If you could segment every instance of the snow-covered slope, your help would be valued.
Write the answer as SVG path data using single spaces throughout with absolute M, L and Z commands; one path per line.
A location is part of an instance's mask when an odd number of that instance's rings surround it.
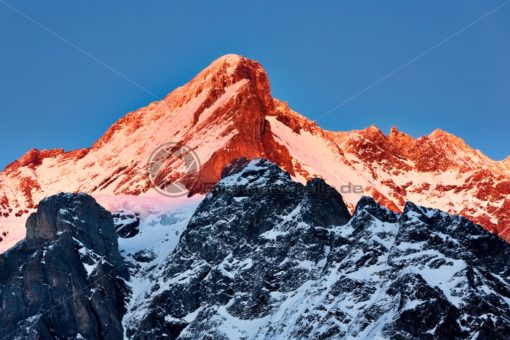
M 372 196 L 379 202 L 395 211 L 401 211 L 406 200 L 465 216 L 508 239 L 510 235 L 510 171 L 508 161 L 496 162 L 466 145 L 461 139 L 439 130 L 426 137 L 415 139 L 395 129 L 387 136 L 374 126 L 360 131 L 334 132 L 323 130 L 313 122 L 293 111 L 285 103 L 272 98 L 268 77 L 259 63 L 237 55 L 226 55 L 215 61 L 185 85 L 175 90 L 162 100 L 128 114 L 113 125 L 92 147 L 68 152 L 61 149 L 49 150 L 31 150 L 22 157 L 5 168 L 0 175 L 0 251 L 4 250 L 22 237 L 24 220 L 41 198 L 60 192 L 86 192 L 95 195 L 118 195 L 145 196 L 152 191 L 147 172 L 147 162 L 151 153 L 160 145 L 170 142 L 186 145 L 196 152 L 202 164 L 198 183 L 188 185 L 191 193 L 205 193 L 220 177 L 222 168 L 234 159 L 241 157 L 264 157 L 276 163 L 298 180 L 305 181 L 315 176 L 322 177 L 341 191 L 351 211 L 363 194 Z M 345 192 L 341 187 L 349 183 L 362 186 L 363 192 Z M 172 177 L 171 165 L 167 166 L 168 179 Z

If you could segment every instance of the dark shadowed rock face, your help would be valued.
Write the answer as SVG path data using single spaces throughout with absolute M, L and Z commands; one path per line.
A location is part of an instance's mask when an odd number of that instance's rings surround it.
M 317 275 L 319 270 L 306 267 L 324 258 L 329 240 L 329 229 L 334 224 L 346 223 L 350 216 L 341 196 L 323 182 L 320 189 L 324 191 L 324 200 L 316 187 L 317 181 L 306 186 L 292 181 L 290 176 L 275 165 L 265 160 L 239 160 L 224 170 L 222 179 L 205 198 L 192 218 L 183 235 L 175 252 L 161 269 L 165 287 L 154 285 L 149 304 L 149 312 L 136 328 L 127 329 L 127 334 L 135 338 L 177 336 L 188 324 L 183 318 L 200 308 L 205 298 L 211 305 L 224 305 L 231 301 L 231 308 L 239 317 L 250 319 L 269 315 L 275 309 L 271 301 L 271 290 L 292 291 Z M 175 278 L 187 271 L 183 280 L 177 280 L 169 285 L 166 281 Z M 201 314 L 199 318 L 208 318 Z
M 128 293 L 124 280 L 129 278 L 118 249 L 117 234 L 114 228 L 111 214 L 97 204 L 92 197 L 82 194 L 59 194 L 45 199 L 40 202 L 37 212 L 31 215 L 27 221 L 27 234 L 26 239 L 4 254 L 0 255 L 0 338 L 41 339 L 63 338 L 110 339 L 122 339 L 123 333 L 121 322 L 124 311 L 124 296 Z
M 125 322 L 127 336 L 136 339 L 284 339 L 371 338 L 426 339 L 454 338 L 465 339 L 504 339 L 510 332 L 510 303 L 509 245 L 497 237 L 465 219 L 435 210 L 422 208 L 409 203 L 402 214 L 396 214 L 380 206 L 372 199 L 365 197 L 357 205 L 354 215 L 351 219 L 339 194 L 330 190 L 322 180 L 313 180 L 305 186 L 291 181 L 288 174 L 265 160 L 241 160 L 225 169 L 222 179 L 199 206 L 183 234 L 175 251 L 152 271 L 152 284 L 144 300 Z

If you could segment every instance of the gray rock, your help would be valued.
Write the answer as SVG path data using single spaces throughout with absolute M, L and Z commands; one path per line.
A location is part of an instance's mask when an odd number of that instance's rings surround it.
M 0 338 L 45 339 L 74 339 L 80 336 L 86 339 L 123 339 L 123 333 L 121 322 L 125 310 L 124 301 L 128 291 L 124 281 L 129 277 L 118 249 L 117 236 L 110 213 L 97 204 L 93 198 L 84 194 L 59 194 L 45 199 L 40 202 L 37 212 L 31 215 L 27 221 L 27 238 L 0 256 Z

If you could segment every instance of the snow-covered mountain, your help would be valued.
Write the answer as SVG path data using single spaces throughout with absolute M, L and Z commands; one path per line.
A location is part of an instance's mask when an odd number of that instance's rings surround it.
M 56 335 L 80 339 L 108 338 L 151 339 L 438 339 L 506 339 L 510 331 L 510 244 L 466 219 L 406 202 L 402 213 L 396 214 L 368 197 L 360 199 L 351 216 L 340 194 L 320 179 L 311 179 L 306 185 L 292 181 L 290 175 L 268 161 L 240 159 L 226 168 L 220 181 L 202 200 L 183 200 L 171 209 L 144 216 L 125 211 L 114 214 L 113 219 L 88 196 L 63 194 L 48 198 L 39 205 L 38 213 L 29 218 L 27 239 L 0 257 L 0 337 L 47 338 Z M 117 242 L 112 220 L 121 237 Z M 120 264 L 119 253 L 125 262 Z
M 174 250 L 166 257 L 159 257 L 160 251 L 122 252 L 131 264 L 135 290 L 123 321 L 127 337 L 135 338 L 224 339 L 275 339 L 384 338 L 421 339 L 425 338 L 488 339 L 504 339 L 510 332 L 510 244 L 464 218 L 407 202 L 401 215 L 394 213 L 365 196 L 359 201 L 352 217 L 339 194 L 320 179 L 313 179 L 305 185 L 292 181 L 287 173 L 265 160 L 240 160 L 225 170 L 224 177 L 200 204 L 184 229 Z M 182 224 L 181 219 L 174 219 L 175 226 Z
M 204 193 L 219 180 L 222 168 L 234 159 L 262 157 L 271 160 L 290 173 L 293 178 L 302 182 L 314 177 L 321 177 L 341 191 L 351 213 L 362 195 L 368 195 L 395 212 L 402 211 L 406 201 L 443 210 L 469 218 L 508 240 L 510 235 L 510 164 L 508 160 L 500 162 L 492 160 L 467 145 L 459 138 L 441 130 L 417 139 L 395 129 L 386 135 L 374 126 L 356 131 L 335 132 L 323 130 L 315 123 L 290 109 L 287 104 L 272 97 L 268 78 L 260 63 L 237 55 L 226 55 L 216 60 L 185 85 L 175 90 L 162 100 L 128 114 L 115 123 L 92 147 L 68 152 L 61 149 L 51 150 L 31 150 L 0 172 L 0 234 L 3 240 L 0 244 L 0 252 L 23 237 L 23 224 L 28 212 L 36 207 L 37 202 L 46 196 L 60 192 L 85 192 L 94 195 L 147 195 L 152 190 L 147 172 L 147 162 L 151 153 L 162 144 L 172 142 L 187 146 L 197 153 L 202 165 L 198 182 L 188 188 L 193 193 Z M 362 192 L 345 192 L 341 187 L 349 183 L 364 187 Z M 173 175 L 169 167 L 167 171 L 170 179 Z

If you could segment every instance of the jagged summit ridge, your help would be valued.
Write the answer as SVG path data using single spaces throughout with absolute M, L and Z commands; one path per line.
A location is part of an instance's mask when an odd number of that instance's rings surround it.
M 496 162 L 468 146 L 458 138 L 441 131 L 416 139 L 394 128 L 388 136 L 375 127 L 355 131 L 333 132 L 321 129 L 316 123 L 290 109 L 287 103 L 272 98 L 268 76 L 259 62 L 237 55 L 227 55 L 216 60 L 186 84 L 173 91 L 162 100 L 132 112 L 117 121 L 92 147 L 66 152 L 62 150 L 32 150 L 0 172 L 0 232 L 5 230 L 3 220 L 22 227 L 24 220 L 40 199 L 61 191 L 89 193 L 95 195 L 144 195 L 151 191 L 151 184 L 147 175 L 147 162 L 152 152 L 161 145 L 170 142 L 186 145 L 196 152 L 202 164 L 198 182 L 188 188 L 191 194 L 203 193 L 220 180 L 222 168 L 233 160 L 240 158 L 266 158 L 283 168 L 295 179 L 304 183 L 315 177 L 321 177 L 338 190 L 347 183 L 363 186 L 363 193 L 344 192 L 343 197 L 351 212 L 362 195 L 372 196 L 378 202 L 395 211 L 402 211 L 406 200 L 465 216 L 506 238 L 510 237 L 510 214 L 506 208 L 510 205 L 510 167 L 507 162 Z M 0 245 L 1 251 L 18 240 L 10 233 Z M 19 223 L 9 221 L 19 215 Z
M 212 104 L 233 86 L 245 86 L 249 87 L 249 91 L 259 99 L 263 107 L 268 111 L 272 109 L 273 103 L 268 76 L 265 71 L 259 63 L 239 55 L 230 54 L 219 58 L 193 78 L 189 83 L 179 88 L 168 95 L 164 100 L 170 109 L 185 104 L 191 99 L 206 91 L 207 97 L 203 105 L 198 111 L 204 110 L 207 106 Z

